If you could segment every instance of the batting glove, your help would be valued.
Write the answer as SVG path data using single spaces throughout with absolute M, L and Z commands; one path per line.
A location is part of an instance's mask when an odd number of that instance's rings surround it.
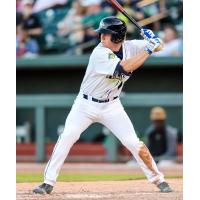
M 140 32 L 141 35 L 145 40 L 150 41 L 150 39 L 156 38 L 155 34 L 153 33 L 154 32 L 149 29 L 141 29 L 141 34 Z
M 149 41 L 145 48 L 145 50 L 150 56 L 161 44 L 158 38 L 152 38 L 150 39 L 149 40 Z

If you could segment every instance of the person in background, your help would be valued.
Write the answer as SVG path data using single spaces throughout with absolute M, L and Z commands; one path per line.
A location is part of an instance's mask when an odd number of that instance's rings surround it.
M 146 133 L 147 141 L 147 145 L 150 151 L 156 162 L 158 162 L 161 160 L 168 160 L 173 159 L 176 155 L 176 147 L 177 143 L 178 131 L 177 129 L 171 126 L 166 123 L 166 117 L 167 119 L 166 111 L 161 107 L 153 107 L 150 114 L 150 118 L 152 122 L 152 125 L 147 129 Z
M 16 43 L 16 54 L 17 58 L 22 57 L 32 57 L 37 55 L 39 51 L 39 48 L 37 43 L 36 40 L 33 39 L 29 37 L 28 31 L 25 27 L 21 26 L 18 26 L 17 32 Z
M 17 13 L 21 12 L 22 10 L 23 5 L 22 7 L 22 1 L 20 0 L 16 0 L 16 9 Z
M 22 25 L 26 30 L 27 31 L 29 36 L 35 39 L 39 37 L 42 33 L 42 26 L 39 19 L 36 14 L 33 13 L 33 10 L 34 0 L 22 0 L 23 8 L 21 13 L 17 13 L 19 21 L 18 20 L 18 24 L 22 24 Z
M 182 56 L 182 44 L 183 46 L 182 39 L 180 38 L 178 38 L 178 34 L 176 28 L 172 25 L 165 25 L 163 33 L 162 34 L 161 32 L 160 38 L 162 38 L 165 44 L 165 45 L 162 51 L 156 53 L 152 56 L 159 56 L 157 57 L 166 56 Z M 162 35 L 163 34 L 163 37 Z
M 144 15 L 144 18 L 147 18 L 161 14 L 162 15 L 164 15 L 167 11 L 166 0 L 162 0 L 151 2 L 147 5 L 146 6 L 142 6 L 140 5 L 144 2 L 142 1 L 134 0 L 132 1 L 137 2 L 137 6 L 140 8 Z M 162 22 L 159 20 L 156 21 L 154 21 L 154 22 L 147 25 L 146 26 L 146 27 L 151 29 L 155 31 L 156 34 L 162 27 Z
M 102 0 L 82 0 L 82 5 L 85 7 L 86 11 L 85 15 L 82 20 L 81 22 L 84 30 L 84 41 L 82 42 L 86 42 L 93 39 L 96 39 L 98 35 L 94 30 L 98 28 L 100 21 L 104 18 L 109 16 L 110 14 L 104 10 L 102 9 L 101 4 Z
M 83 17 L 85 12 L 85 8 L 82 5 L 80 0 L 74 0 L 72 4 L 72 7 L 64 18 L 57 24 L 58 30 L 58 35 L 60 36 L 64 36 L 66 37 L 68 35 L 69 42 L 67 42 L 71 45 L 73 45 L 82 41 L 83 39 L 83 33 L 82 29 L 81 20 Z
M 36 0 L 36 3 L 35 3 L 33 8 L 34 12 L 38 12 L 51 8 L 55 6 L 61 6 L 67 4 L 67 2 L 70 0 Z
M 125 0 L 121 2 L 124 8 L 129 15 L 133 17 L 136 21 L 140 21 L 140 20 L 144 19 L 144 14 L 141 9 L 137 6 L 138 1 L 136 0 Z M 127 29 L 128 33 L 132 33 L 131 34 L 136 31 L 137 31 L 137 28 L 131 23 L 130 22 L 122 13 L 118 11 L 116 15 L 119 18 L 125 21 L 127 25 Z
M 79 28 L 80 28 L 81 20 L 81 19 L 84 15 L 85 11 L 84 7 L 82 5 L 80 0 L 74 0 L 72 4 L 72 6 L 64 18 L 58 23 L 57 28 L 58 26 L 58 31 L 59 35 L 65 35 Z
M 127 13 L 133 17 L 136 21 L 140 20 L 144 18 L 144 13 L 141 11 L 143 10 L 138 7 L 137 6 L 138 1 L 136 0 L 124 0 L 122 3 L 123 6 Z M 126 23 L 129 23 L 129 21 L 122 13 L 118 11 L 117 14 L 117 16 L 123 19 L 123 21 L 124 19 Z

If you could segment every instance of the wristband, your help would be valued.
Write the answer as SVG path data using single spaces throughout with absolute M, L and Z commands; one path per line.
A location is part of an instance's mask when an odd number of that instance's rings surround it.
M 146 47 L 144 50 L 150 55 L 153 53 L 151 50 Z

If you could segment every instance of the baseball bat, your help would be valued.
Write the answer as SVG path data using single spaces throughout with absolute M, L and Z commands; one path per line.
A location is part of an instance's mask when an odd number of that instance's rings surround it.
M 138 24 L 136 20 L 131 17 L 125 10 L 117 1 L 118 0 L 107 0 L 107 2 L 108 2 L 115 8 L 127 17 L 130 21 L 132 23 L 141 31 L 142 27 Z M 164 44 L 160 38 L 159 40 L 161 44 L 155 51 L 156 52 L 161 50 L 162 48 L 163 50 Z
M 142 28 L 136 21 L 136 20 L 131 17 L 125 10 L 117 1 L 118 0 L 107 0 L 107 2 L 108 2 L 115 8 L 127 17 L 140 31 Z

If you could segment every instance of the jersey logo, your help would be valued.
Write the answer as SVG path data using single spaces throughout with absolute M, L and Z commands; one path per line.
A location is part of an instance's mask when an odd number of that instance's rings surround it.
M 123 74 L 119 75 L 121 76 L 116 75 L 112 75 L 111 77 L 111 75 L 107 75 L 106 78 L 110 79 L 119 80 L 121 81 L 125 79 L 127 77 Z
M 116 55 L 113 53 L 109 53 L 108 55 L 108 59 L 115 59 Z

